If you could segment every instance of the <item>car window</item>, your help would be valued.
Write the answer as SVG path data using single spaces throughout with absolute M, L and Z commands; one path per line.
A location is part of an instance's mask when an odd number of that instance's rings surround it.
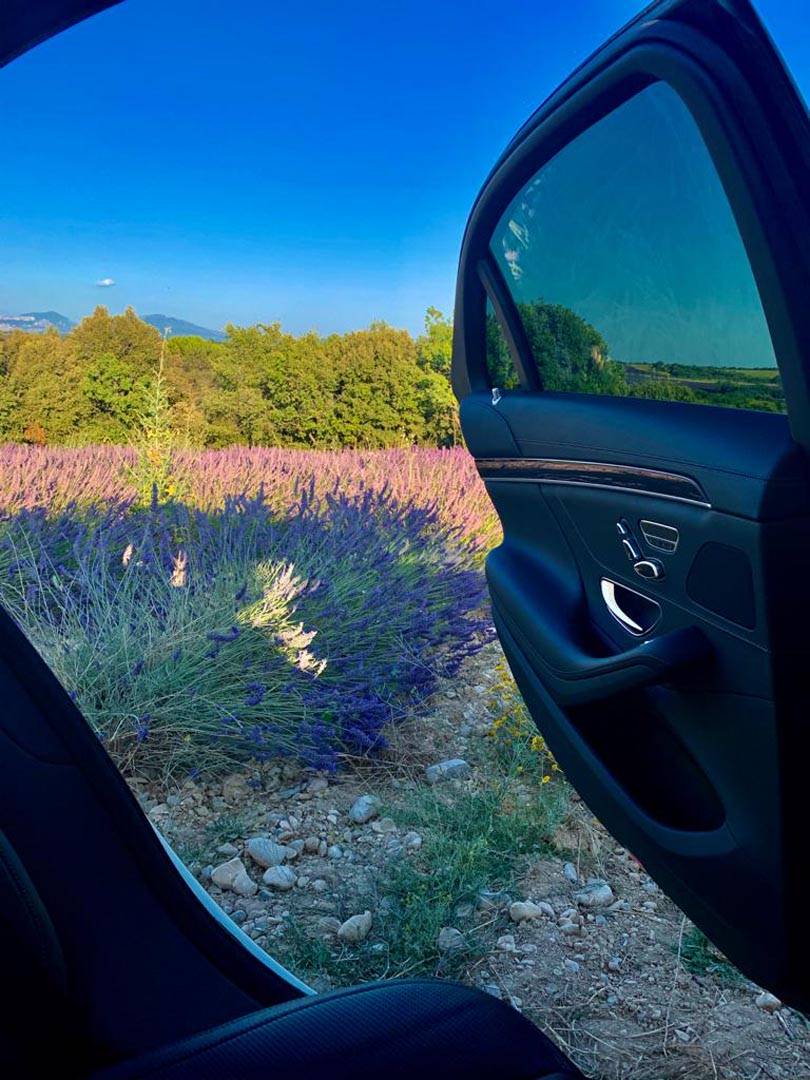
M 785 405 L 769 331 L 747 256 L 723 188 L 695 123 L 682 101 L 670 87 L 658 82 L 636 95 L 572 142 L 540 169 L 511 202 L 495 230 L 491 247 L 516 304 L 545 389 L 654 398 L 784 412 Z
M 486 310 L 486 349 L 485 353 L 488 378 L 491 386 L 501 390 L 508 389 L 517 389 L 520 385 L 520 380 L 510 353 L 507 341 L 491 301 L 487 299 Z

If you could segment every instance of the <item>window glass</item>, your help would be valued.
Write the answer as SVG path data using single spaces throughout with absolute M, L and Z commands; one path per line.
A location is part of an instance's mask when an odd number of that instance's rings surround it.
M 645 397 L 784 412 L 784 400 L 771 341 L 753 275 L 725 193 L 695 123 L 679 96 L 665 84 L 656 82 L 575 139 L 539 171 L 510 204 L 493 235 L 492 250 L 514 297 L 546 389 Z
M 490 385 L 501 390 L 519 388 L 520 381 L 511 356 L 507 342 L 498 319 L 491 302 L 487 299 L 486 314 L 486 364 Z

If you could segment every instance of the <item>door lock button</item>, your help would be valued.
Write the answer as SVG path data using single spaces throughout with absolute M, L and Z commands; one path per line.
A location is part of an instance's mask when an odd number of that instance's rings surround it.
M 622 546 L 629 561 L 634 562 L 639 559 L 640 559 L 642 554 L 634 538 L 630 537 L 626 537 L 622 539 Z
M 616 524 L 616 529 L 626 556 L 629 561 L 634 562 L 642 557 L 642 552 L 634 536 L 631 528 L 626 519 L 621 519 Z

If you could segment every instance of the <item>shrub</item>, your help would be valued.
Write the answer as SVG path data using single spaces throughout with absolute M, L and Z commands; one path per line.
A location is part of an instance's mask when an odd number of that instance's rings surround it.
M 382 729 L 430 692 L 438 674 L 449 674 L 490 632 L 480 615 L 485 582 L 452 528 L 441 522 L 436 506 L 394 499 L 386 489 L 316 494 L 314 483 L 299 487 L 284 509 L 271 512 L 262 489 L 252 496 L 228 497 L 218 511 L 176 503 L 139 509 L 124 500 L 48 512 L 43 508 L 19 509 L 0 525 L 0 598 L 62 681 L 122 767 L 161 774 L 224 768 L 249 758 L 292 753 L 318 768 L 334 768 L 342 751 L 366 753 L 382 743 Z

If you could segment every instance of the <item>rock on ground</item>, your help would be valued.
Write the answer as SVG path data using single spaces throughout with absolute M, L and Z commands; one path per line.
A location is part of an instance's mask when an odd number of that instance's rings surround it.
M 531 901 L 522 901 L 511 904 L 509 911 L 510 917 L 514 922 L 518 922 L 544 917 L 554 917 L 554 910 L 552 906 L 545 902 L 536 903 Z
M 451 927 L 443 927 L 440 931 L 437 937 L 437 946 L 441 952 L 455 951 L 464 948 L 466 943 L 464 936 L 457 928 Z
M 297 879 L 297 875 L 290 867 L 284 866 L 275 866 L 267 869 L 264 874 L 262 879 L 265 885 L 280 891 L 287 891 L 293 888 Z
M 267 868 L 281 865 L 285 860 L 287 853 L 287 848 L 265 837 L 255 837 L 247 840 L 245 847 L 247 853 L 260 867 Z
M 375 796 L 366 794 L 358 797 L 352 805 L 349 811 L 349 819 L 356 824 L 365 824 L 378 816 L 381 808 L 381 800 Z
M 365 940 L 371 929 L 373 921 L 371 911 L 367 910 L 362 913 L 351 916 L 342 923 L 337 931 L 337 937 L 342 941 L 350 944 L 359 943 Z
M 592 879 L 581 889 L 574 896 L 575 901 L 582 906 L 588 908 L 606 907 L 614 902 L 614 896 L 610 886 L 604 879 Z
M 246 874 L 245 866 L 240 858 L 234 857 L 228 861 L 215 867 L 211 874 L 211 878 L 212 882 L 221 888 L 227 890 L 233 890 L 235 882 L 239 876 Z
M 449 779 L 467 779 L 471 774 L 471 767 L 463 758 L 453 758 L 426 767 L 425 774 L 428 783 L 434 784 Z

